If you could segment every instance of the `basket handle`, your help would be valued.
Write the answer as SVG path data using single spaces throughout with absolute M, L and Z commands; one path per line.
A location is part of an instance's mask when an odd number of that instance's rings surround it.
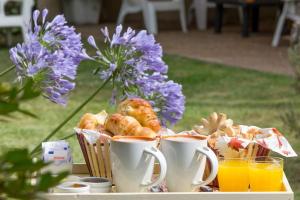
M 218 166 L 218 160 L 214 152 L 208 147 L 199 147 L 196 149 L 196 153 L 204 154 L 210 161 L 211 163 L 211 169 L 210 174 L 205 181 L 201 180 L 193 181 L 192 185 L 195 186 L 204 186 L 208 184 L 213 181 L 217 174 Z
M 141 183 L 142 186 L 147 187 L 151 187 L 159 185 L 164 179 L 166 175 L 167 169 L 167 165 L 166 160 L 162 153 L 155 147 L 150 147 L 152 148 L 145 148 L 144 151 L 147 154 L 149 154 L 157 159 L 159 163 L 160 167 L 160 173 L 157 179 L 149 183 Z

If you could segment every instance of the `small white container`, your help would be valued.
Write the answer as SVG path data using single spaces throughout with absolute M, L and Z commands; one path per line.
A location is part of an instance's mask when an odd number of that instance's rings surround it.
M 89 193 L 90 191 L 90 186 L 87 184 L 82 182 L 78 182 L 78 181 L 76 182 L 65 182 L 58 186 L 57 185 L 56 191 L 58 191 L 60 193 Z
M 87 184 L 90 186 L 90 192 L 93 193 L 107 193 L 111 192 L 111 190 L 112 184 L 110 180 L 105 178 L 99 177 L 83 177 L 85 178 L 81 178 L 78 180 L 82 183 Z

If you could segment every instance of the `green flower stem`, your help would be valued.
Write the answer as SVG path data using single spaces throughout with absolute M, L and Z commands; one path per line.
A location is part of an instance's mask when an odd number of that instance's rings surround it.
M 66 140 L 76 135 L 73 133 L 71 134 L 69 134 L 69 135 L 62 138 L 59 140 Z
M 1 72 L 0 73 L 0 77 L 6 74 L 11 71 L 15 68 L 15 65 L 13 65 L 8 68 Z
M 112 76 L 110 76 L 93 94 L 88 98 L 78 107 L 60 124 L 47 136 L 31 151 L 31 155 L 34 155 L 40 150 L 42 142 L 46 142 L 47 141 L 52 137 L 68 122 L 86 105 L 87 104 L 104 88 L 107 83 L 111 80 Z

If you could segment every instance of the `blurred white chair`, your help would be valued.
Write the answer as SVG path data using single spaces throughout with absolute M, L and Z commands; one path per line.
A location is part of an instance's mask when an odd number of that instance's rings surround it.
M 179 11 L 180 15 L 180 17 L 181 27 L 183 32 L 187 32 L 187 30 L 185 8 L 184 0 L 123 0 L 120 12 L 118 17 L 117 24 L 122 24 L 126 15 L 130 13 L 132 13 L 143 12 L 144 22 L 148 32 L 155 34 L 158 32 L 157 23 L 156 12 L 159 11 Z
M 284 4 L 283 9 L 278 20 L 275 32 L 273 37 L 272 44 L 273 47 L 277 47 L 279 44 L 280 39 L 284 26 L 286 19 L 288 19 L 298 23 L 300 22 L 300 5 L 299 7 L 300 2 L 297 0 L 284 0 Z
M 24 40 L 28 39 L 26 37 L 26 33 L 29 25 L 32 13 L 32 8 L 34 4 L 34 1 L 32 0 L 0 0 L 0 28 L 3 27 L 3 28 L 12 27 L 21 27 L 23 38 Z M 21 11 L 19 15 L 6 15 L 5 12 L 5 6 L 8 1 L 21 2 Z

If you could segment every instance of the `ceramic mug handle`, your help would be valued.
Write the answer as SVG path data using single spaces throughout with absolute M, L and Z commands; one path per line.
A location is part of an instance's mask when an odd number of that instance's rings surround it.
M 198 147 L 196 150 L 197 153 L 203 154 L 210 160 L 211 164 L 211 170 L 210 174 L 205 181 L 199 180 L 201 181 L 194 181 L 192 184 L 195 186 L 204 186 L 208 184 L 213 181 L 217 174 L 218 166 L 218 160 L 214 152 L 208 147 Z
M 142 183 L 141 185 L 146 187 L 150 187 L 159 185 L 164 179 L 166 175 L 167 170 L 167 166 L 165 157 L 163 155 L 157 148 L 153 147 L 149 148 L 145 148 L 144 151 L 146 154 L 150 154 L 150 155 L 155 157 L 158 161 L 160 166 L 160 172 L 159 177 L 155 180 L 149 183 Z

